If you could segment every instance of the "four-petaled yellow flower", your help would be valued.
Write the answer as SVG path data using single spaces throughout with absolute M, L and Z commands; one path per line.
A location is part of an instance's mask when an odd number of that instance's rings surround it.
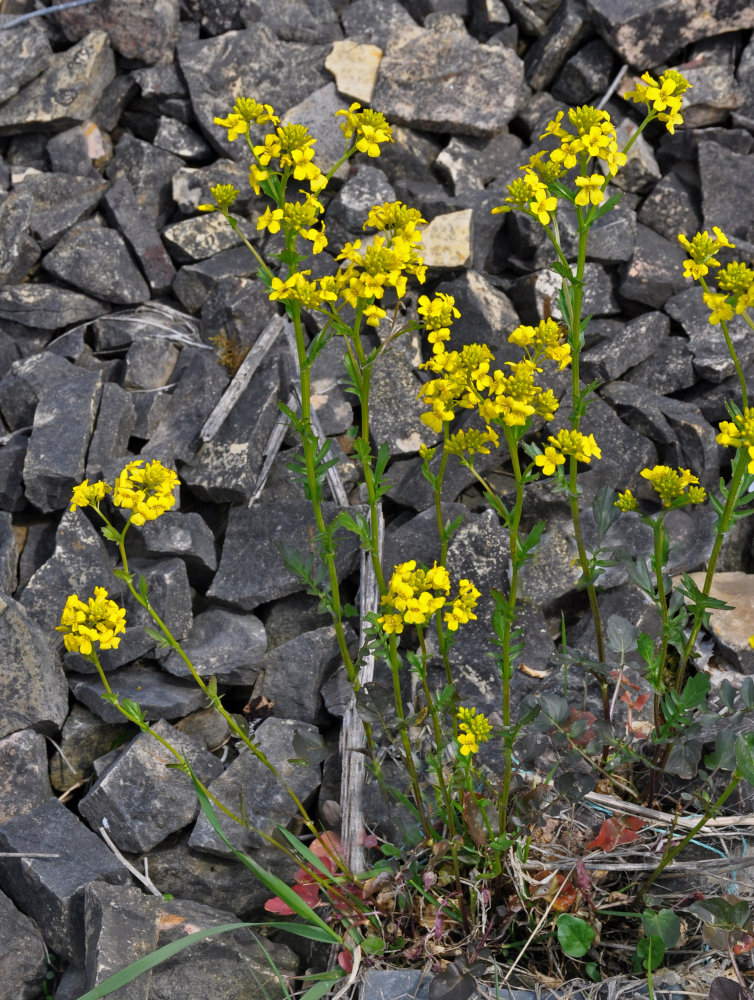
M 120 635 L 125 632 L 125 610 L 108 598 L 108 592 L 103 587 L 95 587 L 94 596 L 85 603 L 74 594 L 68 597 L 61 616 L 61 624 L 55 629 L 63 634 L 65 648 L 70 652 L 78 652 L 87 657 L 95 655 L 95 643 L 101 650 L 116 649 L 120 643 Z
M 71 501 L 70 511 L 88 506 L 92 506 L 97 508 L 107 493 L 112 491 L 110 485 L 102 481 L 89 484 L 88 480 L 84 480 L 81 484 L 77 485 L 73 490 Z
M 605 177 L 597 172 L 587 177 L 577 177 L 575 180 L 576 186 L 580 188 L 579 192 L 576 196 L 575 203 L 580 206 L 587 206 L 590 202 L 594 205 L 600 204 L 604 197 L 603 187 L 605 182 Z

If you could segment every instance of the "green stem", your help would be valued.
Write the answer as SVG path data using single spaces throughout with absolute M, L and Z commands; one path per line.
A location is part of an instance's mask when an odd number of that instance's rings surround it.
M 742 367 L 736 351 L 729 334 L 727 322 L 721 319 L 721 326 L 728 350 L 735 368 L 742 394 L 742 408 L 748 408 L 748 398 L 746 382 Z M 700 284 L 705 292 L 709 294 L 709 288 L 704 278 L 700 277 Z M 743 318 L 748 320 L 748 316 Z
M 668 608 L 665 588 L 663 556 L 665 542 L 664 531 L 664 512 L 660 512 L 653 524 L 654 550 L 654 565 L 658 596 L 658 602 L 661 614 L 662 635 L 658 673 L 658 679 L 662 682 L 667 655 L 668 643 Z M 655 729 L 659 730 L 662 723 L 660 694 L 655 691 L 653 700 Z

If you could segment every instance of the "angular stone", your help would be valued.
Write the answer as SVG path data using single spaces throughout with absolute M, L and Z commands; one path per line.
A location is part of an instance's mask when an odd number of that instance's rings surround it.
M 275 601 L 265 609 L 264 622 L 268 643 L 268 648 L 271 649 L 307 631 L 314 630 L 332 623 L 329 614 L 320 612 L 318 600 L 311 595 L 299 592 Z
M 688 187 L 675 171 L 667 174 L 656 184 L 651 193 L 644 201 L 638 215 L 638 221 L 654 230 L 671 243 L 676 240 L 679 233 L 686 235 L 690 240 L 701 227 L 701 214 L 697 205 L 698 195 Z
M 300 722 L 269 717 L 259 726 L 255 734 L 255 743 L 279 773 L 276 777 L 251 751 L 243 750 L 224 772 L 208 786 L 208 791 L 237 815 L 246 814 L 250 828 L 243 828 L 226 815 L 218 813 L 218 822 L 225 835 L 237 850 L 261 847 L 265 842 L 257 831 L 273 835 L 279 825 L 286 826 L 299 813 L 287 789 L 291 790 L 304 803 L 316 792 L 321 779 L 319 765 L 308 766 L 292 762 L 298 755 L 293 741 L 298 732 L 316 737 L 318 731 L 313 726 Z M 197 820 L 189 840 L 190 847 L 223 857 L 231 856 L 231 851 L 212 829 L 203 812 Z
M 438 439 L 437 433 L 426 425 L 420 418 L 428 409 L 418 397 L 421 383 L 409 362 L 403 357 L 388 351 L 381 355 L 372 366 L 370 414 L 370 428 L 375 440 L 387 442 L 392 456 L 417 453 L 422 445 L 434 445 Z
M 29 728 L 9 735 L 0 740 L 0 824 L 35 808 L 53 795 L 48 776 L 46 744 L 44 737 Z
M 610 47 L 619 54 L 622 60 L 643 71 L 646 66 L 656 66 L 669 60 L 671 56 L 686 45 L 712 33 L 716 34 L 754 27 L 754 11 L 746 6 L 731 5 L 723 0 L 706 0 L 702 12 L 696 0 L 636 0 L 628 6 L 620 0 L 586 0 L 597 30 Z
M 751 203 L 750 193 L 754 178 L 754 163 L 751 156 L 736 153 L 713 142 L 699 143 L 698 157 L 701 186 L 704 228 L 711 232 L 713 226 L 718 226 L 733 243 L 736 237 L 747 238 L 747 234 L 754 221 L 754 207 Z
M 345 380 L 345 370 L 343 362 L 343 346 L 339 338 L 334 337 L 325 346 L 315 360 L 311 370 L 311 401 L 324 433 L 328 437 L 345 434 L 354 423 L 354 417 L 351 398 L 342 385 Z
M 459 211 L 437 216 L 430 221 L 423 231 L 422 238 L 422 254 L 425 264 L 430 268 L 454 269 L 472 266 L 472 212 L 469 208 Z
M 167 221 L 173 211 L 172 192 L 172 177 L 183 165 L 183 160 L 167 151 L 125 133 L 117 144 L 114 157 L 108 165 L 105 172 L 108 179 L 116 181 L 123 176 L 128 180 L 138 203 L 149 223 L 159 228 Z
M 3 928 L 3 936 L 0 942 L 0 968 L 3 974 L 3 984 L 9 995 L 20 1000 L 35 1000 L 39 995 L 39 985 L 43 980 L 48 967 L 47 955 L 42 935 L 32 920 L 16 909 L 9 897 L 0 891 L 0 924 Z
M 8 200 L 12 203 L 14 199 L 30 196 L 32 200 L 30 227 L 32 234 L 39 242 L 43 250 L 51 248 L 69 228 L 91 215 L 107 187 L 106 182 L 101 179 L 78 177 L 63 173 L 46 173 L 27 176 L 16 185 Z
M 44 390 L 80 374 L 82 370 L 55 354 L 46 351 L 36 353 L 15 363 L 8 374 L 0 381 L 0 411 L 6 424 L 13 429 L 25 428 L 30 430 L 39 398 Z
M 519 324 L 518 316 L 511 302 L 505 294 L 490 284 L 484 275 L 475 270 L 469 270 L 454 280 L 442 283 L 437 286 L 436 292 L 453 296 L 456 307 L 462 315 L 453 321 L 448 350 L 459 350 L 474 343 L 486 343 L 495 356 L 497 363 L 501 364 L 507 360 L 518 360 L 521 355 L 520 349 L 511 347 L 507 338 Z
M 105 470 L 113 463 L 128 456 L 128 444 L 134 429 L 136 415 L 131 395 L 114 382 L 107 382 L 102 389 L 96 422 L 87 453 L 86 476 L 92 482 L 101 479 Z
M 661 350 L 625 373 L 624 380 L 662 395 L 669 395 L 691 387 L 697 382 L 697 375 L 693 366 L 693 356 L 684 337 L 670 336 L 662 341 Z
M 552 318 L 559 320 L 563 318 L 557 304 L 557 299 L 562 279 L 550 270 L 540 270 L 516 280 L 508 292 L 522 323 L 535 324 L 541 320 L 548 309 Z M 603 266 L 590 262 L 585 265 L 583 315 L 604 316 L 616 315 L 621 311 L 614 293 L 611 276 Z
M 79 811 L 94 829 L 105 824 L 111 838 L 121 850 L 133 852 L 147 851 L 194 820 L 199 811 L 191 777 L 183 771 L 166 766 L 176 762 L 174 755 L 149 733 L 142 732 L 119 755 L 117 760 L 95 783 L 79 804 Z M 151 729 L 186 759 L 199 780 L 205 785 L 222 773 L 223 765 L 195 741 L 160 719 Z
M 9 284 L 20 284 L 26 277 L 40 255 L 39 245 L 30 235 L 30 222 L 33 206 L 33 200 L 29 194 L 23 194 L 14 199 L 8 198 L 0 206 L 0 281 Z
M 88 296 L 49 284 L 26 283 L 28 284 L 0 287 L 0 320 L 21 321 L 28 325 L 46 330 L 57 330 L 63 327 L 87 321 L 109 311 L 109 306 Z
M 121 885 L 129 879 L 128 872 L 101 841 L 62 804 L 53 797 L 32 811 L 16 817 L 0 827 L 0 851 L 17 852 L 25 857 L 0 857 L 0 886 L 22 912 L 33 919 L 41 931 L 47 946 L 62 957 L 79 965 L 83 964 L 83 896 L 86 885 L 98 880 Z M 33 854 L 46 854 L 54 857 L 29 857 Z
M 206 137 L 219 152 L 247 163 L 248 149 L 245 153 L 239 143 L 227 143 L 225 130 L 213 124 L 215 118 L 232 110 L 228 98 L 230 93 L 258 94 L 279 113 L 293 106 L 330 80 L 324 68 L 325 47 L 280 41 L 266 25 L 258 24 L 241 31 L 229 32 L 221 36 L 182 43 L 178 46 L 178 60 L 187 83 L 197 121 Z M 285 75 L 278 72 L 281 65 L 286 65 Z
M 102 882 L 92 882 L 85 888 L 84 905 L 84 917 L 86 948 L 86 989 L 91 989 L 127 965 L 153 952 L 157 947 L 159 922 L 164 901 L 158 897 L 148 896 L 136 886 L 115 886 Z M 148 971 L 117 991 L 123 1000 L 148 1000 L 152 973 Z
M 603 264 L 618 264 L 629 260 L 633 254 L 637 225 L 637 217 L 635 212 L 627 206 L 618 205 L 614 210 L 601 217 L 591 228 L 587 246 L 587 258 Z
M 621 296 L 629 301 L 636 301 L 657 309 L 661 308 L 669 298 L 684 287 L 686 280 L 683 276 L 683 265 L 684 253 L 679 244 L 668 241 L 653 230 L 638 224 L 634 253 L 625 268 L 620 287 Z
M 547 27 L 545 34 L 536 40 L 527 53 L 524 61 L 526 81 L 535 91 L 544 90 L 562 68 L 568 58 L 593 32 L 587 10 L 579 0 L 566 0 L 559 8 Z M 568 98 L 570 103 L 575 98 Z
M 3 16 L 0 20 L 0 82 L 0 103 L 7 101 L 16 94 L 21 88 L 47 69 L 52 56 L 52 50 L 47 34 L 38 21 L 29 21 L 5 29 L 3 22 L 7 19 Z
M 402 42 L 412 31 L 418 29 L 418 24 L 403 5 L 396 0 L 353 0 L 342 12 L 341 19 L 348 39 L 364 44 L 372 44 L 384 51 Z
M 93 223 L 83 223 L 70 231 L 44 258 L 43 265 L 47 272 L 89 295 L 117 305 L 133 305 L 150 300 L 150 291 L 142 275 L 133 262 L 123 238 L 115 231 Z
M 175 277 L 175 269 L 155 227 L 142 211 L 132 187 L 125 175 L 121 175 L 110 187 L 103 200 L 103 207 L 113 226 L 119 230 L 131 251 L 136 257 L 154 295 L 161 295 L 168 291 Z
M 710 616 L 709 627 L 722 651 L 732 658 L 737 668 L 748 675 L 754 674 L 754 651 L 748 641 L 752 631 L 751 622 L 751 609 L 754 598 L 754 575 L 740 572 L 718 573 L 714 576 L 709 595 L 732 606 L 732 610 L 712 609 Z M 700 588 L 704 581 L 704 573 L 693 573 L 692 578 Z
M 201 28 L 203 36 L 211 36 L 220 35 L 232 30 L 236 30 L 243 27 L 240 17 L 240 12 L 245 0 L 186 0 L 185 7 L 194 23 Z
M 702 377 L 718 384 L 735 373 L 735 367 L 720 330 L 709 323 L 709 310 L 703 301 L 700 288 L 692 287 L 674 296 L 665 303 L 665 311 L 679 323 L 688 337 L 695 370 Z M 728 331 L 744 370 L 754 359 L 754 343 L 750 335 L 750 329 L 738 315 L 728 322 Z
M 107 724 L 82 705 L 74 704 L 64 724 L 59 744 L 64 758 L 57 749 L 50 760 L 49 771 L 51 785 L 57 792 L 62 792 L 91 776 L 93 762 L 113 749 L 133 732 L 124 718 L 121 724 Z
M 129 347 L 125 360 L 124 386 L 128 389 L 144 389 L 149 390 L 167 387 L 180 354 L 179 348 L 164 338 L 146 336 L 136 341 Z
M 475 191 L 483 190 L 497 177 L 513 178 L 521 161 L 523 143 L 518 137 L 507 131 L 503 131 L 488 139 L 454 136 L 437 157 L 435 165 L 438 172 L 452 183 L 456 197 Z
M 615 58 L 609 47 L 600 38 L 588 42 L 566 61 L 552 89 L 553 96 L 575 106 L 590 104 L 592 99 L 605 93 L 609 86 L 615 69 Z
M 581 360 L 581 370 L 585 379 L 590 382 L 597 379 L 604 383 L 618 378 L 630 368 L 654 355 L 660 346 L 668 337 L 670 326 L 669 318 L 665 314 L 658 312 L 649 312 L 626 324 L 617 335 L 582 353 Z
M 126 58 L 149 64 L 171 61 L 174 47 L 179 37 L 180 10 L 178 0 L 104 0 L 106 2 L 57 12 L 55 17 L 65 36 L 70 40 L 78 40 L 88 33 L 97 30 L 106 32 L 114 49 Z
M 200 310 L 216 287 L 227 277 L 250 277 L 256 273 L 258 266 L 245 244 L 219 253 L 197 263 L 180 267 L 172 286 L 173 293 L 185 308 L 193 314 Z
M 115 75 L 114 57 L 105 32 L 93 31 L 68 51 L 54 53 L 50 56 L 48 68 L 9 100 L 0 106 L 0 135 L 15 134 L 50 129 L 58 131 L 90 118 L 105 88 Z
M 397 528 L 387 525 L 385 534 L 382 564 L 385 575 L 388 580 L 397 564 L 416 558 L 420 552 L 422 562 L 430 566 L 435 561 L 439 561 L 441 553 L 436 512 L 434 506 L 420 512 L 410 519 L 401 523 Z M 459 517 L 464 519 L 469 510 L 464 504 L 442 503 L 443 524 L 447 524 Z
M 384 53 L 372 101 L 390 120 L 416 128 L 455 134 L 490 136 L 500 132 L 516 113 L 523 76 L 523 64 L 514 51 L 506 47 L 481 45 L 469 36 L 460 21 L 448 31 L 439 23 L 434 30 L 414 29 Z
M 220 428 L 211 440 L 202 444 L 189 466 L 183 470 L 183 479 L 199 497 L 216 502 L 247 503 L 253 494 L 264 459 L 264 451 L 269 437 L 279 417 L 278 401 L 282 395 L 282 382 L 277 357 L 272 357 L 257 370 Z
M 19 594 L 36 570 L 53 555 L 55 547 L 55 539 L 57 524 L 51 519 L 30 524 L 27 528 L 18 566 L 18 573 L 19 579 L 18 590 Z
M 26 504 L 23 492 L 22 474 L 28 442 L 28 438 L 23 434 L 15 434 L 0 449 L 0 510 L 16 512 L 22 510 Z
M 206 582 L 217 568 L 217 555 L 212 531 L 200 514 L 194 512 L 168 511 L 157 520 L 145 523 L 140 532 L 140 541 L 143 546 L 145 554 L 151 557 L 180 557 L 186 564 L 189 577 Z
M 213 152 L 208 143 L 189 126 L 172 117 L 162 116 L 159 120 L 158 128 L 154 138 L 154 145 L 166 150 L 190 162 L 206 162 L 213 158 Z
M 84 477 L 86 454 L 93 430 L 102 386 L 101 374 L 80 371 L 64 383 L 66 392 L 61 392 L 57 386 L 42 392 L 34 416 L 34 422 L 24 465 L 24 480 L 27 499 L 44 512 L 62 509 L 69 504 L 72 490 Z
M 183 220 L 168 227 L 162 232 L 162 238 L 172 258 L 179 264 L 190 264 L 211 257 L 215 254 L 240 245 L 242 241 L 241 235 L 233 229 L 218 211 Z M 254 229 L 241 218 L 238 229 L 249 239 L 254 239 Z
M 333 74 L 338 92 L 367 106 L 371 104 L 372 96 L 383 51 L 374 44 L 361 44 L 350 39 L 334 41 L 330 52 L 325 61 L 325 67 Z
M 12 595 L 16 589 L 18 581 L 18 561 L 19 555 L 17 538 L 10 513 L 0 510 L 0 592 Z
M 306 632 L 280 645 L 266 653 L 261 664 L 261 671 L 253 688 L 253 696 L 262 698 L 272 703 L 275 717 L 296 719 L 316 725 L 326 722 L 327 718 L 321 694 L 322 686 L 341 662 L 341 657 L 334 627 L 330 625 L 313 631 Z
M 172 196 L 177 206 L 184 215 L 194 215 L 198 210 L 198 205 L 213 203 L 211 188 L 217 184 L 231 184 L 239 192 L 233 204 L 234 214 L 248 216 L 255 203 L 261 204 L 265 196 L 261 195 L 258 203 L 248 182 L 248 163 L 236 163 L 232 160 L 220 159 L 210 165 L 203 167 L 182 167 L 173 175 L 172 186 Z M 264 208 L 268 207 L 265 201 Z
M 96 168 L 103 167 L 112 158 L 113 146 L 110 137 L 94 121 L 87 121 L 55 135 L 46 144 L 53 171 L 66 174 L 90 176 L 95 180 L 100 180 Z
M 206 700 L 200 688 L 194 683 L 171 677 L 153 666 L 137 663 L 111 674 L 109 680 L 112 689 L 122 699 L 129 698 L 139 704 L 147 721 L 155 721 L 161 719 L 174 720 L 182 718 L 194 711 L 206 707 Z M 103 689 L 99 677 L 90 675 L 68 674 L 68 682 L 74 697 L 104 721 L 110 723 L 121 723 L 124 718 L 118 709 L 102 700 Z
M 20 602 L 34 619 L 41 625 L 48 645 L 57 644 L 61 636 L 53 630 L 60 623 L 60 616 L 67 596 L 74 593 L 87 597 L 92 594 L 95 586 L 107 585 L 112 579 L 112 565 L 101 533 L 79 509 L 72 512 L 66 511 L 61 519 L 56 533 L 54 554 L 35 572 L 20 595 Z
M 613 183 L 622 190 L 633 193 L 644 193 L 654 186 L 661 176 L 660 170 L 651 147 L 642 134 L 635 138 L 627 155 L 627 161 L 613 179 Z M 616 135 L 619 147 L 622 149 L 635 134 L 638 127 L 630 118 L 624 118 L 616 125 Z
M 285 943 L 257 939 L 251 929 L 245 928 L 211 937 L 189 951 L 190 961 L 185 951 L 157 965 L 152 973 L 152 995 L 167 1000 L 184 1000 L 188 996 L 215 997 L 225 995 L 243 1000 L 249 1000 L 260 991 L 271 1000 L 284 1000 L 285 994 L 278 977 L 286 984 L 292 981 L 299 967 L 299 957 Z M 182 899 L 174 899 L 164 903 L 158 945 L 163 946 L 197 930 L 236 922 L 235 910 L 215 910 L 206 905 Z
M 248 686 L 253 683 L 259 672 L 267 644 L 264 627 L 259 619 L 253 614 L 242 614 L 212 605 L 195 617 L 191 631 L 181 644 L 184 652 L 191 661 L 199 675 L 206 679 L 214 675 L 220 683 Z M 162 661 L 163 668 L 175 676 L 187 678 L 191 675 L 181 657 L 173 650 Z
M 338 112 L 347 110 L 349 106 L 348 102 L 339 96 L 334 83 L 328 82 L 301 100 L 294 106 L 287 108 L 282 116 L 284 120 L 299 123 L 306 126 L 310 134 L 316 137 L 315 154 L 315 161 L 324 172 L 329 172 L 344 153 L 344 137 L 341 127 L 342 117 L 336 117 Z M 349 165 L 343 164 L 336 172 L 334 176 L 340 179 L 348 177 Z
M 744 103 L 745 91 L 737 85 L 734 75 L 735 65 L 735 52 L 725 44 L 719 46 L 716 39 L 708 39 L 695 46 L 695 50 L 685 67 L 684 74 L 691 87 L 684 95 L 683 116 L 685 128 L 697 128 L 723 124 L 727 122 L 729 114 Z
M 253 508 L 231 507 L 218 572 L 206 595 L 222 603 L 248 611 L 254 610 L 258 605 L 303 589 L 303 583 L 284 567 L 279 545 L 283 544 L 305 554 L 310 548 L 314 519 L 307 501 L 276 503 L 257 503 Z M 336 533 L 336 569 L 340 581 L 351 571 L 359 543 L 353 534 Z M 334 503 L 326 502 L 323 506 L 325 520 L 328 524 L 341 509 Z

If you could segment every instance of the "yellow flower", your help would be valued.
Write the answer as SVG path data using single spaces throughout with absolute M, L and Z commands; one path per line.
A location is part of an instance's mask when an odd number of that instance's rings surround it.
M 577 177 L 575 180 L 576 185 L 581 189 L 575 199 L 575 203 L 580 206 L 587 206 L 590 202 L 594 205 L 598 205 L 603 200 L 604 196 L 603 186 L 606 178 L 603 175 L 594 173 L 588 177 Z
M 477 713 L 476 708 L 460 707 L 456 715 L 459 721 L 459 734 L 457 738 L 461 755 L 467 756 L 478 752 L 480 744 L 488 741 L 492 728 L 487 718 L 481 713 Z
M 477 615 L 473 611 L 481 595 L 479 590 L 467 579 L 460 579 L 459 584 L 459 592 L 458 596 L 449 609 L 444 612 L 444 621 L 449 631 L 456 631 L 459 625 L 477 619 Z
M 535 457 L 535 464 L 541 468 L 544 475 L 551 475 L 555 473 L 557 467 L 565 463 L 565 456 L 555 448 L 551 446 L 546 446 L 543 453 Z
M 86 479 L 73 489 L 70 511 L 90 505 L 97 508 L 107 493 L 111 492 L 111 487 L 107 483 L 100 481 L 90 484 Z
M 80 653 L 85 656 L 93 655 L 95 642 L 103 650 L 118 648 L 121 634 L 125 632 L 125 610 L 108 598 L 107 591 L 101 587 L 96 587 L 92 598 L 86 604 L 74 594 L 68 597 L 61 616 L 61 624 L 55 629 L 63 634 L 66 650 Z
M 355 148 L 371 157 L 376 157 L 380 155 L 380 145 L 393 141 L 390 127 L 382 114 L 371 109 L 361 109 L 360 103 L 354 102 L 347 111 L 336 111 L 336 116 L 344 116 L 346 120 L 340 124 L 346 140 L 355 135 Z
M 257 229 L 260 230 L 267 228 L 272 235 L 279 232 L 284 213 L 282 209 L 277 208 L 273 210 L 269 205 L 257 222 Z
M 726 295 L 721 293 L 711 293 L 703 292 L 703 300 L 710 310 L 709 322 L 714 325 L 729 321 L 735 314 L 734 307 L 728 303 Z
M 633 512 L 638 510 L 638 501 L 633 495 L 630 489 L 626 489 L 623 493 L 619 493 L 618 498 L 615 502 L 614 505 L 624 512 Z
M 529 206 L 530 210 L 538 219 L 543 226 L 547 226 L 550 221 L 550 213 L 555 211 L 557 207 L 557 198 L 549 195 L 547 188 L 542 186 L 534 192 L 534 197 Z
M 652 469 L 646 468 L 641 471 L 640 475 L 649 481 L 653 488 L 660 498 L 663 507 L 669 507 L 676 501 L 680 500 L 694 504 L 698 504 L 706 501 L 706 491 L 697 485 L 699 481 L 689 470 L 680 468 L 676 470 L 664 465 L 656 465 Z
M 160 516 L 175 505 L 176 499 L 173 492 L 179 484 L 178 474 L 164 466 L 157 459 L 144 465 L 144 460 L 139 459 L 128 464 L 116 479 L 112 502 L 117 506 L 132 510 L 129 522 L 141 527 L 147 520 L 153 520 Z
M 734 422 L 723 421 L 719 424 L 720 432 L 715 439 L 718 443 L 736 448 L 746 447 L 750 460 L 748 467 L 748 472 L 754 474 L 754 408 L 748 407 L 734 417 Z

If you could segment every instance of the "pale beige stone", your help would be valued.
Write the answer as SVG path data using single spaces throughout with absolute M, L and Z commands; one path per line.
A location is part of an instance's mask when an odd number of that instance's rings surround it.
M 472 209 L 466 209 L 436 217 L 424 229 L 422 236 L 422 256 L 427 267 L 454 268 L 471 266 L 472 252 L 471 228 L 472 224 Z
M 732 606 L 732 610 L 712 610 L 710 617 L 710 629 L 724 651 L 732 656 L 736 665 L 746 673 L 754 673 L 754 651 L 749 644 L 749 638 L 754 632 L 754 575 L 741 572 L 715 573 L 710 590 L 710 596 L 723 601 Z M 704 582 L 705 573 L 691 573 L 691 577 L 701 589 Z
M 383 53 L 379 47 L 369 44 L 362 44 L 346 39 L 334 42 L 330 53 L 325 61 L 325 67 L 334 75 L 337 89 L 340 93 L 364 104 L 370 104 L 376 82 L 378 70 Z

